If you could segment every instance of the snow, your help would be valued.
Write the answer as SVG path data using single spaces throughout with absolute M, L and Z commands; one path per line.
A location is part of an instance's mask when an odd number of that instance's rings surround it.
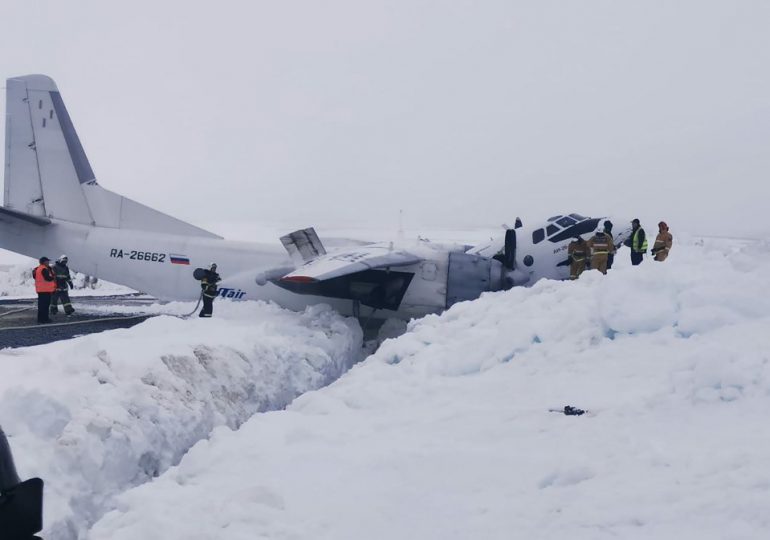
M 326 388 L 305 393 L 284 410 L 255 415 L 237 429 L 218 427 L 164 474 L 116 497 L 117 506 L 90 529 L 89 539 L 343 539 L 672 538 L 766 538 L 770 533 L 770 466 L 766 465 L 770 442 L 766 416 L 770 403 L 770 247 L 757 242 L 696 241 L 681 237 L 667 262 L 629 267 L 627 250 L 620 251 L 617 267 L 605 277 L 590 271 L 576 283 L 543 281 L 532 287 L 487 294 L 477 301 L 458 304 L 444 314 L 411 322 L 405 335 L 386 341 L 377 352 Z M 548 411 L 569 404 L 591 411 L 575 418 Z
M 34 280 L 32 276 L 32 271 L 37 264 L 30 258 L 28 263 L 0 266 L 0 298 L 8 299 L 25 298 L 35 298 Z M 127 287 L 100 280 L 91 286 L 86 283 L 86 275 L 78 273 L 72 273 L 74 287 L 70 292 L 70 297 L 130 294 L 136 292 Z
M 408 323 L 388 321 L 379 334 L 390 339 L 360 364 L 362 336 L 357 324 L 321 305 L 296 314 L 265 303 L 217 301 L 213 320 L 175 318 L 191 311 L 195 303 L 109 306 L 78 303 L 90 311 L 161 314 L 137 326 L 32 348 L 0 350 L 0 423 L 8 435 L 21 476 L 45 478 L 47 540 L 198 539 L 458 539 L 557 538 L 756 539 L 770 536 L 770 468 L 767 464 L 770 440 L 765 413 L 770 407 L 770 250 L 768 242 L 677 236 L 669 261 L 631 267 L 624 248 L 608 276 L 588 271 L 577 283 L 548 281 L 454 305 L 448 312 Z M 590 411 L 575 418 L 551 411 L 569 404 Z
M 342 318 L 325 306 L 316 306 L 301 313 L 290 312 L 269 304 L 252 302 L 217 302 L 215 319 L 183 319 L 167 316 L 156 317 L 130 329 L 106 332 L 36 347 L 0 350 L 0 423 L 8 435 L 19 472 L 25 477 L 40 476 L 46 481 L 44 537 L 49 540 L 73 539 L 81 535 L 111 505 L 115 494 L 146 481 L 177 463 L 190 447 L 221 425 L 234 429 L 258 411 L 284 408 L 295 396 L 328 384 L 360 359 L 362 337 L 357 322 Z M 194 304 L 178 306 L 189 312 Z

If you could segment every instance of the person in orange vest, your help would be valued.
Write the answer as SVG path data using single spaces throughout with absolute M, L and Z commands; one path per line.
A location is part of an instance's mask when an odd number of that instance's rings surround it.
M 576 235 L 574 240 L 568 245 L 568 255 L 570 263 L 570 280 L 577 280 L 585 269 L 586 263 L 586 259 L 588 255 L 588 248 L 587 244 L 580 235 Z
M 52 294 L 56 289 L 56 283 L 54 274 L 49 265 L 50 261 L 46 256 L 39 259 L 39 266 L 33 270 L 33 276 L 35 283 L 35 289 L 38 296 L 38 308 L 37 321 L 41 324 L 52 322 L 49 315 Z
M 615 247 L 611 236 L 607 235 L 604 230 L 596 232 L 594 236 L 586 243 L 590 251 L 591 263 L 591 268 L 596 269 L 606 275 L 607 269 L 608 255 L 615 252 Z
M 660 262 L 665 261 L 669 253 L 669 251 L 672 246 L 673 237 L 669 231 L 668 225 L 662 221 L 659 224 L 659 232 L 655 240 L 651 253 L 654 257 L 654 260 Z

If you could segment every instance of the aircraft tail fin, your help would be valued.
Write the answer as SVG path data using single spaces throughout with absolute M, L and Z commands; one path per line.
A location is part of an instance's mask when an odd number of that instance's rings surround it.
M 95 176 L 55 82 L 45 75 L 29 75 L 7 79 L 4 206 L 9 209 L 29 215 L 103 227 L 122 228 L 194 236 L 219 237 L 209 232 L 162 213 L 98 186 Z

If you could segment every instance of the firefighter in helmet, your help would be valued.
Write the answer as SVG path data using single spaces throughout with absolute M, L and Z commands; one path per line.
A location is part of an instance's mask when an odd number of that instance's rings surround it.
M 655 240 L 651 253 L 654 257 L 654 260 L 660 262 L 665 261 L 672 246 L 673 237 L 669 231 L 668 225 L 663 220 L 658 224 L 659 228 L 659 232 Z
M 585 270 L 588 253 L 588 246 L 585 240 L 580 235 L 576 235 L 574 240 L 568 245 L 568 255 L 570 263 L 570 280 L 577 280 L 584 270 Z
M 199 317 L 211 317 L 213 313 L 213 303 L 214 299 L 217 295 L 217 283 L 222 280 L 216 271 L 217 267 L 216 263 L 212 263 L 208 269 L 204 270 L 204 275 L 201 279 L 202 296 L 203 306 L 199 314 Z
M 61 302 L 66 315 L 70 315 L 75 311 L 71 304 L 68 292 L 73 286 L 73 284 L 68 266 L 68 257 L 63 254 L 56 261 L 53 268 L 56 282 L 56 289 L 52 296 L 50 310 L 51 315 L 58 314 L 58 303 Z
M 593 237 L 588 240 L 587 245 L 590 251 L 591 268 L 599 270 L 603 274 L 607 273 L 608 254 L 615 252 L 615 247 L 613 243 L 612 237 L 603 230 L 596 232 Z

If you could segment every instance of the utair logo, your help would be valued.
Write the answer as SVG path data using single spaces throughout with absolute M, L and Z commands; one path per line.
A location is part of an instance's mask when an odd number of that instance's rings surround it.
M 228 288 L 218 288 L 218 296 L 223 298 L 240 299 L 245 296 L 246 292 L 240 289 Z

